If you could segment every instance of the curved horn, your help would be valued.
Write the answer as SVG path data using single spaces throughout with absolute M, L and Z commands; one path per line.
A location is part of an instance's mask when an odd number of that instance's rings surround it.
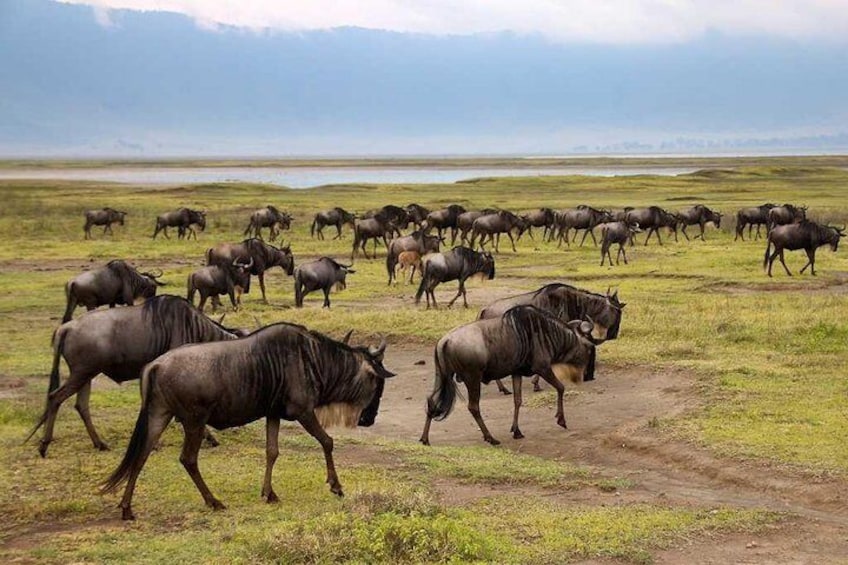
M 386 349 L 387 343 L 385 336 L 381 336 L 381 340 L 380 345 L 376 348 L 369 348 L 369 355 L 376 357 L 382 355 Z
M 352 333 L 353 335 L 354 329 L 350 329 L 345 335 L 342 340 L 342 343 L 347 344 L 349 344 Z
M 220 326 L 223 322 L 226 316 L 226 312 L 224 313 L 223 313 L 217 321 L 217 322 Z
M 160 277 L 163 276 L 163 272 L 161 269 L 157 269 L 158 273 L 150 272 L 145 274 L 151 278 L 155 279 Z
M 263 327 L 263 325 L 261 321 L 258 316 L 254 315 L 253 317 L 257 325 L 257 329 L 259 329 Z

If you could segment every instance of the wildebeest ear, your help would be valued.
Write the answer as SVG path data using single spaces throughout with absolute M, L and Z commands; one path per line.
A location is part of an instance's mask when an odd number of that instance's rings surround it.
M 350 340 L 351 337 L 354 331 L 354 329 L 350 329 L 345 335 L 342 340 L 342 343 L 347 344 L 349 344 Z

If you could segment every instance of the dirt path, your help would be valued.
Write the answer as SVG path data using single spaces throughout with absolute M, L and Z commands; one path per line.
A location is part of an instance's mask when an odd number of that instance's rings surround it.
M 659 563 L 848 563 L 848 507 L 843 480 L 813 478 L 782 469 L 717 456 L 693 444 L 671 440 L 657 430 L 656 423 L 698 406 L 695 378 L 683 371 L 659 371 L 646 367 L 614 367 L 599 365 L 597 381 L 566 387 L 577 393 L 566 396 L 565 412 L 570 429 L 564 430 L 555 424 L 551 390 L 533 394 L 529 381 L 525 382 L 520 424 L 526 439 L 514 440 L 509 432 L 513 409 L 512 397 L 499 394 L 493 384 L 485 388 L 481 404 L 482 415 L 494 436 L 502 441 L 501 447 L 546 458 L 561 459 L 589 467 L 602 476 L 627 478 L 633 486 L 618 493 L 616 499 L 708 507 L 722 505 L 787 512 L 797 517 L 758 535 L 732 535 L 656 554 Z M 414 441 L 420 436 L 424 415 L 423 404 L 433 385 L 432 348 L 424 347 L 389 349 L 386 365 L 399 374 L 387 387 L 377 425 L 364 433 Z M 434 422 L 430 439 L 433 445 L 484 445 L 481 434 L 460 398 L 454 411 L 445 422 Z M 611 496 L 597 491 L 598 499 Z

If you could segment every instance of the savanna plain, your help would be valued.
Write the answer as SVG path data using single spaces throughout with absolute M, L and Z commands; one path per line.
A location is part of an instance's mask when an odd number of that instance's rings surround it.
M 817 256 L 817 277 L 796 274 L 806 260 L 801 252 L 787 253 L 791 279 L 776 264 L 772 280 L 762 270 L 765 241 L 734 241 L 735 210 L 765 202 L 806 204 L 810 218 L 841 226 L 847 221 L 848 170 L 798 159 L 727 164 L 676 177 L 535 177 L 476 180 L 445 185 L 354 185 L 295 190 L 269 185 L 138 186 L 102 183 L 10 180 L 0 182 L 0 555 L 2 562 L 471 562 L 844 563 L 848 552 L 848 380 L 848 254 L 822 247 Z M 43 409 L 51 360 L 50 340 L 64 310 L 64 282 L 81 271 L 120 257 L 143 269 L 163 269 L 164 291 L 185 296 L 186 275 L 203 264 L 205 250 L 218 242 L 240 241 L 250 212 L 270 203 L 293 214 L 292 230 L 282 233 L 298 263 L 325 255 L 349 262 L 352 238 L 348 227 L 340 240 L 310 238 L 309 227 L 314 213 L 337 205 L 354 212 L 413 201 L 433 210 L 452 203 L 524 211 L 544 206 L 560 209 L 584 203 L 606 208 L 655 204 L 675 211 L 700 203 L 725 213 L 720 229 L 707 227 L 706 241 L 669 238 L 628 248 L 629 265 L 599 267 L 600 251 L 590 243 L 565 248 L 524 235 L 514 254 L 506 243 L 496 257 L 496 279 L 469 282 L 469 308 L 428 310 L 414 304 L 415 285 L 386 286 L 385 250 L 373 261 L 358 256 L 346 290 L 332 295 L 332 309 L 322 309 L 320 292 L 308 297 L 304 309 L 293 308 L 293 280 L 277 268 L 267 275 L 269 304 L 260 303 L 257 288 L 244 297 L 242 311 L 226 314 L 226 325 L 249 328 L 278 321 L 296 322 L 338 338 L 354 328 L 353 342 L 373 344 L 384 334 L 389 341 L 385 365 L 398 376 L 388 382 L 377 422 L 371 429 L 335 430 L 336 465 L 347 496 L 337 499 L 325 485 L 321 447 L 295 424 L 284 425 L 274 481 L 281 502 L 269 505 L 260 500 L 265 436 L 262 422 L 218 434 L 221 446 L 201 450 L 199 465 L 210 487 L 229 508 L 208 510 L 178 460 L 183 431 L 173 423 L 141 474 L 134 502 L 137 522 L 121 522 L 117 495 L 100 495 L 97 488 L 122 457 L 138 412 L 140 392 L 134 382 L 119 387 L 101 375 L 95 381 L 91 402 L 94 423 L 113 450 L 99 453 L 92 446 L 70 400 L 61 409 L 49 455 L 42 460 L 35 441 L 22 443 Z M 510 439 L 513 401 L 490 385 L 483 390 L 482 413 L 501 446 L 486 445 L 461 398 L 448 420 L 434 423 L 430 448 L 417 443 L 433 378 L 432 350 L 437 339 L 491 301 L 557 280 L 598 292 L 615 289 L 626 304 L 619 339 L 601 345 L 595 381 L 566 386 L 567 431 L 554 423 L 555 395 L 549 387 L 535 394 L 526 382 L 521 419 L 525 440 Z M 182 206 L 208 210 L 208 226 L 195 241 L 151 239 L 156 214 Z M 84 242 L 82 211 L 105 206 L 128 211 L 127 224 Z M 454 294 L 456 282 L 436 288 L 442 305 Z

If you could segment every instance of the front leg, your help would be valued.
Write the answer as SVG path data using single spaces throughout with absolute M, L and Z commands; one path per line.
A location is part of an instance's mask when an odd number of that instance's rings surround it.
M 280 418 L 268 417 L 266 420 L 266 468 L 261 495 L 269 503 L 275 503 L 279 501 L 278 497 L 275 493 L 272 486 L 272 471 L 279 452 L 278 445 L 278 439 L 280 424 Z
M 313 436 L 321 445 L 324 452 L 327 471 L 327 478 L 326 482 L 330 485 L 330 491 L 341 497 L 343 494 L 342 487 L 338 479 L 335 468 L 332 454 L 333 448 L 333 440 L 321 426 L 316 417 L 313 410 L 306 410 L 301 416 L 297 418 L 299 422 L 309 434 Z
M 268 304 L 268 302 L 266 296 L 266 291 L 264 279 L 264 272 L 262 272 L 258 274 L 258 275 L 263 303 Z
M 564 396 L 564 386 L 554 374 L 549 367 L 548 367 L 537 372 L 546 381 L 557 390 L 557 407 L 556 416 L 557 424 L 564 428 L 567 428 L 564 412 L 563 400 Z

